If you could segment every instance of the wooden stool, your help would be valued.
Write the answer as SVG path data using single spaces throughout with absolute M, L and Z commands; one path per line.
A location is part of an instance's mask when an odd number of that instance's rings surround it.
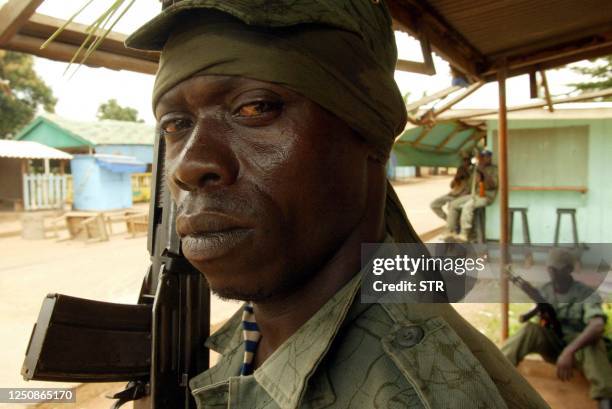
M 525 262 L 526 266 L 531 266 L 533 263 L 533 256 L 529 248 L 531 244 L 529 228 L 527 216 L 527 208 L 523 207 L 510 207 L 509 210 L 509 244 L 513 244 L 513 237 L 514 217 L 515 213 L 520 213 L 521 217 L 522 230 L 523 238 L 523 244 L 526 246 L 525 251 Z
M 578 248 L 578 238 L 576 218 L 576 209 L 566 208 L 556 208 L 557 215 L 555 231 L 554 240 L 554 245 L 558 247 L 559 241 L 559 235 L 560 231 L 561 217 L 563 214 L 567 214 L 571 217 L 574 246 Z
M 509 243 L 512 244 L 513 242 L 514 213 L 521 213 L 522 230 L 523 236 L 523 244 L 531 245 L 529 228 L 527 216 L 527 208 L 522 207 L 520 208 L 516 207 L 512 207 L 508 209 L 510 214 L 509 223 Z

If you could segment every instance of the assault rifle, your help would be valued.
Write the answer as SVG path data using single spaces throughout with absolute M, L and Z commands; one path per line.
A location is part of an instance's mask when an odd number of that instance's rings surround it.
M 208 367 L 208 350 L 203 347 L 209 332 L 210 296 L 203 277 L 182 255 L 180 241 L 175 230 L 176 208 L 164 186 L 164 140 L 157 135 L 154 148 L 154 167 L 152 175 L 152 195 L 150 208 L 147 246 L 151 257 L 151 264 L 146 273 L 137 304 L 131 305 L 101 302 L 54 294 L 49 294 L 44 301 L 28 345 L 22 372 L 24 379 L 69 382 L 104 382 L 129 381 L 124 391 L 113 396 L 116 401 L 112 408 L 117 408 L 127 401 L 136 400 L 134 407 L 138 409 L 184 408 L 189 409 L 196 407 L 188 386 L 188 380 Z
M 515 275 L 510 265 L 505 268 L 505 272 L 509 280 L 518 287 L 532 300 L 536 303 L 536 306 L 531 310 L 526 313 L 519 316 L 519 322 L 523 323 L 528 321 L 533 317 L 537 315 L 539 316 L 539 321 L 541 326 L 551 329 L 561 342 L 563 342 L 563 331 L 554 308 L 544 297 L 538 290 L 520 276 Z

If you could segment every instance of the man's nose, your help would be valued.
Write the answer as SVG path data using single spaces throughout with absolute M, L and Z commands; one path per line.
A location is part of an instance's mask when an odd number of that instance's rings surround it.
M 196 126 L 174 161 L 171 175 L 173 182 L 182 189 L 187 191 L 213 189 L 230 185 L 236 182 L 239 169 L 239 165 L 236 157 L 229 142 L 229 137 L 213 123 L 200 121 Z

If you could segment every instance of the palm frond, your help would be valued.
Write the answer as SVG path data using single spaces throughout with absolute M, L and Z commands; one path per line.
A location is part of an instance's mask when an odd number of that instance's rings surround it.
M 89 0 L 76 12 L 59 28 L 40 46 L 40 50 L 46 48 L 57 36 L 63 32 L 68 25 L 73 22 L 75 18 L 83 12 L 94 0 Z
M 102 36 L 98 37 L 96 40 L 89 48 L 80 63 L 83 64 L 87 59 L 99 46 L 110 33 L 111 33 L 117 22 L 121 20 L 125 14 L 131 7 L 134 4 L 135 0 L 129 0 L 129 2 L 116 19 L 106 29 Z M 114 9 L 112 13 L 108 17 L 108 18 L 103 25 L 104 28 L 106 25 L 111 19 L 115 13 L 119 10 L 120 6 L 118 8 Z M 117 1 L 123 3 L 124 0 L 119 0 Z
M 83 65 L 91 55 L 102 43 L 108 36 L 119 21 L 124 17 L 128 10 L 132 7 L 136 0 L 112 0 L 111 5 L 93 22 L 86 29 L 87 36 L 74 55 L 66 68 L 65 74 L 79 57 L 83 54 L 79 62 L 79 66 Z M 83 6 L 79 9 L 41 45 L 41 49 L 45 48 L 61 34 L 66 28 L 77 17 L 96 0 L 84 0 Z

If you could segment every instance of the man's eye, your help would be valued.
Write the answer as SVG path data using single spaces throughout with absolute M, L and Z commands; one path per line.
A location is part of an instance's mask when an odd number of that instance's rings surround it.
M 173 119 L 162 122 L 161 128 L 165 134 L 171 134 L 176 133 L 189 128 L 192 126 L 192 121 L 188 119 L 177 119 Z
M 281 104 L 279 103 L 263 101 L 255 102 L 243 105 L 239 108 L 236 114 L 237 116 L 249 118 L 250 117 L 256 117 L 264 114 L 268 112 L 276 110 L 280 108 Z

